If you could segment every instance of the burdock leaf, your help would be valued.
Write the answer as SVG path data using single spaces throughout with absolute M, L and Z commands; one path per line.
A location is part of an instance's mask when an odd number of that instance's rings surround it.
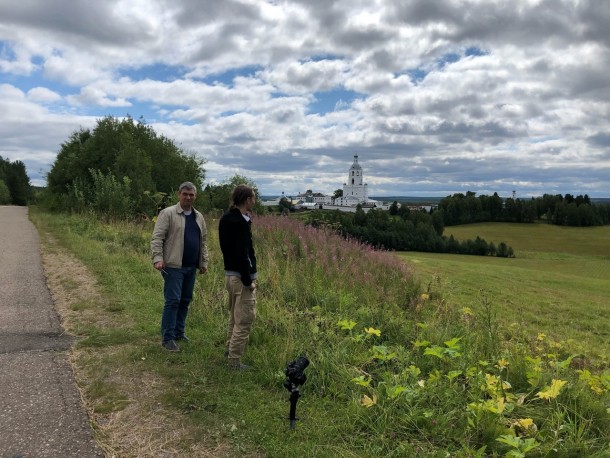
M 537 392 L 537 396 L 542 399 L 548 399 L 548 400 L 556 398 L 559 394 L 562 388 L 567 382 L 561 380 L 553 379 L 550 387 L 544 391 Z

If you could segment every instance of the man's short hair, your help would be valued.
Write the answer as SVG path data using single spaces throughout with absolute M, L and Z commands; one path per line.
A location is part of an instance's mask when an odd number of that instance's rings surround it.
M 241 205 L 246 202 L 247 199 L 254 196 L 254 192 L 253 188 L 244 184 L 242 184 L 235 187 L 231 196 L 231 206 L 236 207 Z
M 181 193 L 183 189 L 191 190 L 195 192 L 196 194 L 197 190 L 197 189 L 195 185 L 191 182 L 190 182 L 186 181 L 188 182 L 183 182 L 179 187 L 178 193 Z

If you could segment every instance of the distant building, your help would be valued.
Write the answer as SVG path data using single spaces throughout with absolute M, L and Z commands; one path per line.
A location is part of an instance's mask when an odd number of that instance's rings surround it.
M 334 199 L 334 205 L 341 206 L 356 206 L 359 204 L 366 204 L 368 201 L 368 185 L 364 181 L 364 173 L 358 161 L 358 155 L 354 155 L 354 160 L 348 172 L 348 182 L 343 184 L 343 196 Z
M 385 203 L 368 199 L 368 186 L 364 181 L 364 173 L 362 168 L 358 161 L 358 155 L 354 155 L 354 159 L 352 164 L 348 171 L 348 178 L 347 182 L 343 184 L 343 196 L 339 197 L 334 197 L 320 193 L 316 193 L 311 190 L 306 191 L 288 199 L 293 205 L 295 209 L 338 209 L 342 211 L 355 212 L 358 205 L 362 207 L 364 211 L 374 208 L 388 210 L 390 205 Z M 285 198 L 283 191 L 282 196 L 276 200 L 263 203 L 269 205 L 277 204 L 281 198 Z
M 319 204 L 329 203 L 332 201 L 332 197 L 321 193 L 315 193 L 309 190 L 304 193 L 296 195 L 296 198 L 300 200 L 304 203 L 308 203 Z
M 361 166 L 358 162 L 358 155 L 354 155 L 354 159 L 352 164 L 348 171 L 348 178 L 347 182 L 343 184 L 343 196 L 334 198 L 331 203 L 320 206 L 324 209 L 338 209 L 342 211 L 355 211 L 359 204 L 365 212 L 372 208 L 376 208 L 388 210 L 390 205 L 378 201 L 369 199 L 368 194 L 368 185 L 364 181 L 364 172 Z

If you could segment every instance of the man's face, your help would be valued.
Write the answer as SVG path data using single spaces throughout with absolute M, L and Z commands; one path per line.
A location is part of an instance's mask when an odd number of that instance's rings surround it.
M 196 197 L 196 192 L 185 188 L 180 191 L 178 195 L 180 204 L 183 210 L 190 210 Z
M 256 201 L 256 197 L 254 193 L 253 192 L 253 196 L 248 198 L 246 202 L 247 202 L 247 211 L 250 212 L 253 210 Z

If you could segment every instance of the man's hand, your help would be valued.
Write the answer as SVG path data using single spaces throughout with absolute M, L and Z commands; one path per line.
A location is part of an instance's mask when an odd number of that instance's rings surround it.
M 164 269 L 165 265 L 163 261 L 159 261 L 155 263 L 154 262 L 153 266 L 155 269 L 160 271 Z
M 256 283 L 253 281 L 249 287 L 250 291 L 254 291 L 256 288 Z
M 208 270 L 207 267 L 201 267 L 199 270 L 200 274 L 205 274 L 207 271 Z

